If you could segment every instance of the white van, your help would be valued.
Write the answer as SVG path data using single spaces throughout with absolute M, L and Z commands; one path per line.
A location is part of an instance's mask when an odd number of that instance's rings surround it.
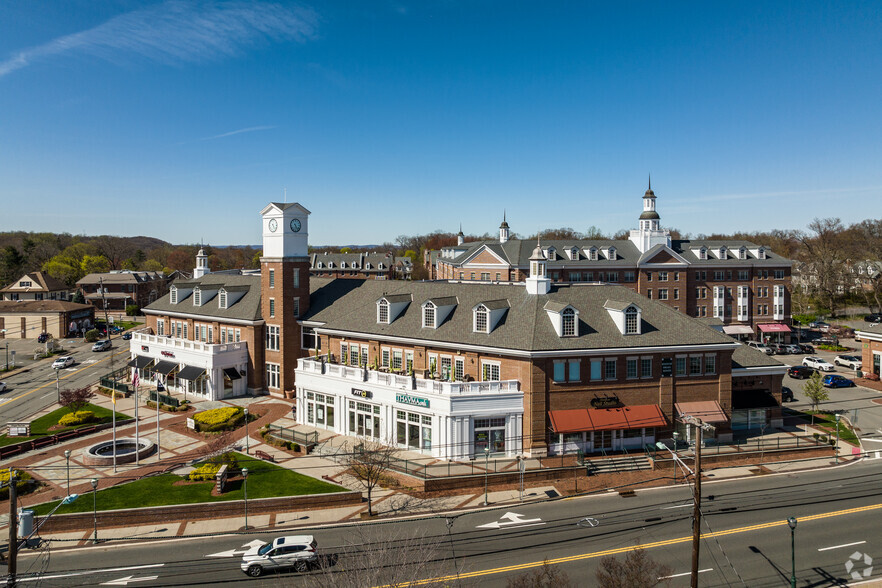
M 773 350 L 769 347 L 763 343 L 755 341 L 750 341 L 746 343 L 748 347 L 751 347 L 758 350 L 763 352 L 768 355 L 773 355 Z

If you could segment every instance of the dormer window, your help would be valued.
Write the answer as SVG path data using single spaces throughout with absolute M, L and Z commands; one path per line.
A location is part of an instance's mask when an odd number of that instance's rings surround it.
M 573 260 L 578 260 L 578 248 L 574 247 L 573 246 L 570 250 L 570 259 Z
M 598 249 L 595 247 L 591 247 L 589 250 L 589 260 L 593 261 L 597 261 L 598 259 Z
M 218 297 L 219 305 L 219 309 L 224 309 L 228 308 L 228 304 L 227 293 L 223 288 L 219 293 Z
M 385 267 L 383 263 L 381 261 L 378 265 L 378 269 L 381 270 L 383 270 Z
M 202 295 L 201 290 L 197 287 L 198 288 L 194 288 L 193 295 L 193 300 L 194 306 L 201 306 Z
M 625 310 L 625 334 L 639 334 L 638 312 L 635 307 L 631 306 Z
M 561 337 L 572 337 L 576 335 L 576 317 L 574 309 L 570 308 L 565 308 L 561 314 Z
M 435 319 L 435 306 L 432 302 L 427 302 L 423 309 L 423 317 L 422 326 L 425 328 L 436 328 Z
M 372 264 L 369 262 L 365 264 L 365 268 L 368 270 L 372 269 Z
M 705 247 L 701 247 L 699 251 L 699 259 L 702 260 L 707 260 L 707 248 Z
M 765 248 L 761 247 L 760 247 L 758 251 L 758 258 L 761 259 L 766 259 L 766 252 Z
M 743 259 L 741 260 L 747 259 L 747 251 L 746 247 L 741 246 L 739 250 L 739 259 Z
M 354 269 L 358 269 L 359 265 L 358 262 L 352 262 L 351 266 L 353 270 Z
M 328 267 L 330 268 L 334 268 L 335 266 L 334 262 L 332 261 L 328 263 Z
M 341 269 L 345 269 L 347 267 L 347 263 L 344 261 L 339 265 L 341 265 Z
M 178 295 L 177 288 L 173 286 L 172 286 L 170 290 L 170 303 L 173 304 L 177 304 L 178 300 Z
M 556 258 L 555 256 L 556 252 L 555 248 L 553 246 L 549 246 L 545 252 L 546 256 L 547 259 L 551 261 L 555 260 Z
M 389 303 L 385 299 L 381 299 L 377 304 L 377 322 L 381 324 L 389 324 Z
M 319 261 L 318 263 L 317 261 L 317 266 L 319 269 L 323 268 L 323 262 Z
M 724 246 L 719 248 L 719 259 L 726 259 L 727 257 L 727 248 Z
M 474 331 L 480 333 L 489 333 L 489 311 L 485 305 L 481 304 L 474 310 Z
M 609 247 L 608 250 L 608 254 L 607 256 L 609 260 L 615 260 L 617 259 L 616 248 L 614 247 Z

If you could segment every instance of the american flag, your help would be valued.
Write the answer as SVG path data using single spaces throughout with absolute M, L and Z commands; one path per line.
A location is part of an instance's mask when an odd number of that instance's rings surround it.
M 137 387 L 139 382 L 139 379 L 138 372 L 137 368 L 133 368 L 133 376 L 132 381 L 133 387 Z

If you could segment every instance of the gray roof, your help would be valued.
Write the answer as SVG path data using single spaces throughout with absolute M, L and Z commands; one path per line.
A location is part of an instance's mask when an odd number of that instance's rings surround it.
M 733 369 L 742 368 L 765 367 L 783 367 L 784 365 L 764 352 L 745 345 L 739 344 L 734 353 L 733 352 L 732 365 Z
M 396 257 L 383 253 L 357 252 L 353 253 L 314 253 L 310 255 L 310 269 L 320 271 L 333 270 L 354 271 L 365 273 L 386 273 L 398 260 L 405 264 L 408 257 Z M 378 266 L 382 263 L 384 267 L 381 270 Z M 320 261 L 324 267 L 317 267 Z M 353 262 L 357 264 L 357 268 L 352 267 Z M 329 267 L 332 262 L 334 267 Z M 341 267 L 344 262 L 346 267 Z M 370 264 L 370 268 L 365 267 Z
M 654 346 L 734 344 L 732 339 L 659 302 L 647 299 L 623 286 L 592 284 L 555 286 L 548 295 L 530 295 L 523 285 L 433 282 L 389 282 L 366 280 L 310 278 L 312 293 L 309 312 L 303 319 L 324 323 L 323 328 L 360 333 L 366 336 L 416 338 L 452 344 L 467 344 L 527 351 L 544 351 Z M 443 324 L 436 329 L 422 328 L 421 305 L 411 305 L 391 324 L 377 324 L 375 301 L 391 289 L 398 294 L 410 294 L 417 301 L 446 297 L 458 299 L 458 305 Z M 608 299 L 635 304 L 643 310 L 643 333 L 638 335 L 622 335 L 603 306 Z M 490 300 L 505 300 L 511 308 L 491 333 L 474 333 L 471 308 Z M 579 311 L 579 336 L 562 338 L 557 335 L 545 310 L 549 306 L 560 308 L 570 305 Z
M 108 284 L 116 284 L 120 283 L 125 284 L 139 283 L 162 280 L 166 277 L 162 272 L 146 271 L 121 271 L 119 272 L 97 273 L 89 274 L 77 281 L 77 285 L 88 284 L 98 284 L 100 280 Z
M 412 298 L 410 294 L 398 294 L 394 295 L 385 295 L 381 298 L 387 299 L 386 300 L 391 303 L 408 302 L 412 301 Z
M 170 304 L 168 293 L 143 309 L 147 313 L 179 313 L 197 316 L 207 316 L 240 320 L 258 321 L 262 320 L 261 309 L 261 286 L 260 275 L 255 274 L 245 275 L 226 274 L 221 275 L 217 274 L 209 274 L 198 279 L 174 283 L 175 287 L 186 284 L 187 287 L 197 286 L 207 289 L 218 289 L 222 286 L 229 291 L 238 291 L 245 290 L 246 294 L 227 308 L 219 308 L 218 299 L 214 298 L 207 301 L 201 306 L 193 306 L 192 294 L 179 300 L 177 304 Z M 219 278 L 223 279 L 222 283 Z
M 479 303 L 484 305 L 488 310 L 495 310 L 502 309 L 510 307 L 508 300 L 503 299 L 499 300 L 484 301 Z
M 633 302 L 618 301 L 612 300 L 608 300 L 603 304 L 604 308 L 619 311 L 623 311 L 630 306 Z

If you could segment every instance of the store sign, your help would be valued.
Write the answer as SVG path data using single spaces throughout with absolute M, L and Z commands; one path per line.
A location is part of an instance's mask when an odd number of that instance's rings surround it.
M 429 408 L 430 404 L 429 399 L 398 393 L 400 394 L 396 394 L 396 402 L 413 406 L 416 406 L 425 408 Z
M 25 436 L 30 436 L 30 423 L 8 423 L 8 434 L 10 437 Z
M 187 428 L 190 429 L 195 430 L 196 428 L 195 420 L 192 418 L 187 418 L 186 421 Z
M 369 399 L 373 397 L 373 392 L 365 390 L 361 390 L 353 388 L 350 393 L 354 396 L 362 398 Z
M 672 358 L 666 357 L 667 358 L 662 358 L 661 362 L 662 372 L 662 377 L 672 377 Z
M 145 345 L 141 345 L 141 351 L 145 352 L 149 352 L 149 346 Z
M 163 350 L 161 353 L 162 356 L 170 358 L 174 358 L 175 356 L 173 352 Z
M 591 399 L 590 403 L 593 408 L 615 408 L 621 406 L 621 402 L 617 397 L 613 396 L 606 397 L 596 397 Z

